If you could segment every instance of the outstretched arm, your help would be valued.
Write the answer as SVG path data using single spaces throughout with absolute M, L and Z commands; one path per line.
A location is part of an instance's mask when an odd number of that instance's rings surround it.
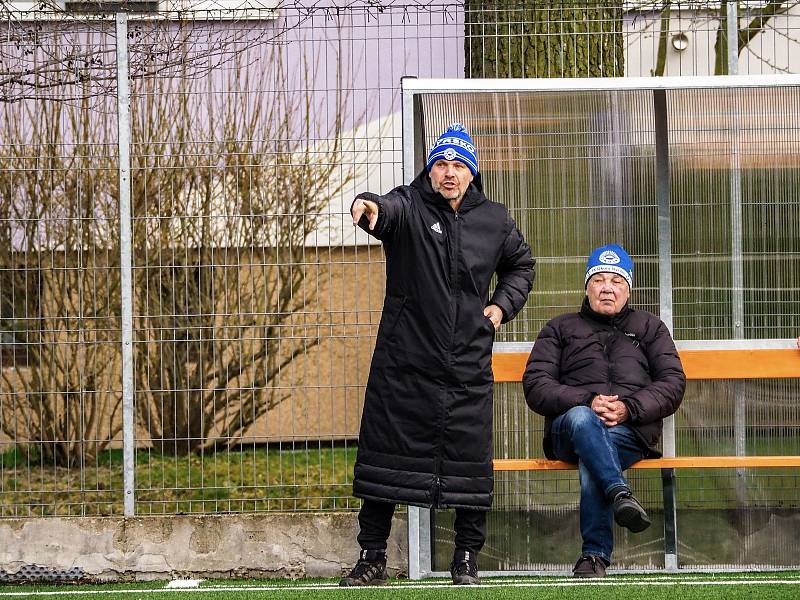
M 399 187 L 382 196 L 367 192 L 358 194 L 352 203 L 350 211 L 354 224 L 377 239 L 384 241 L 391 239 L 396 231 L 402 226 L 410 199 L 404 188 Z

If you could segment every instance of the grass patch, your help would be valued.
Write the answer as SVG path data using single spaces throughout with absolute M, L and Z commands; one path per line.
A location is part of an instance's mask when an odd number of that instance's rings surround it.
M 262 447 L 179 456 L 162 455 L 152 450 L 140 450 L 135 454 L 136 504 L 137 514 L 214 513 L 260 511 L 304 511 L 354 509 L 360 504 L 351 495 L 352 474 L 357 450 L 354 446 L 289 445 Z M 12 447 L 0 454 L 0 517 L 15 516 L 122 515 L 123 479 L 123 453 L 117 449 L 104 452 L 81 467 L 67 468 L 45 464 L 36 454 L 26 454 L 23 449 Z M 515 509 L 527 505 L 530 497 L 543 507 L 574 505 L 578 496 L 577 474 L 573 473 L 544 472 L 540 473 L 501 473 L 496 476 L 495 510 Z M 733 469 L 684 469 L 677 471 L 678 508 L 683 509 L 729 509 L 739 507 L 736 485 L 737 475 Z M 738 479 L 748 490 L 748 497 L 753 506 L 784 508 L 798 507 L 798 475 L 795 469 L 747 469 Z M 654 472 L 628 472 L 635 490 L 649 506 L 661 507 L 661 473 Z M 782 454 L 766 440 L 752 440 L 752 454 Z M 680 454 L 691 454 L 691 444 L 683 441 Z
M 161 455 L 147 450 L 137 451 L 135 469 L 137 510 L 138 514 L 160 514 L 273 510 L 328 510 L 357 507 L 357 501 L 351 497 L 352 472 L 357 449 L 353 447 L 300 447 L 279 448 L 261 447 L 237 451 L 225 451 L 178 457 Z M 123 490 L 122 452 L 118 450 L 105 451 L 87 466 L 71 469 L 37 463 L 35 458 L 14 450 L 3 453 L 0 465 L 0 516 L 101 515 L 121 514 Z

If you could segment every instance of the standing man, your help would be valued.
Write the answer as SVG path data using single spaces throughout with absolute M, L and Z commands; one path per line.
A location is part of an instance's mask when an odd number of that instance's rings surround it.
M 532 286 L 535 265 L 529 248 L 505 206 L 487 199 L 483 192 L 475 147 L 465 127 L 455 122 L 440 136 L 428 155 L 426 167 L 409 186 L 401 186 L 382 196 L 360 193 L 351 206 L 353 222 L 382 242 L 386 258 L 386 293 L 366 390 L 353 487 L 354 495 L 364 500 L 359 515 L 361 556 L 340 586 L 380 585 L 387 582 L 385 551 L 396 504 L 455 509 L 455 551 L 450 570 L 455 584 L 479 584 L 477 556 L 485 541 L 486 514 L 492 503 L 492 346 L 496 329 L 516 316 L 525 303 Z M 495 273 L 498 281 L 490 296 L 490 284 Z
M 675 345 L 667 328 L 659 318 L 648 312 L 631 308 L 628 303 L 633 280 L 633 261 L 621 246 L 610 244 L 596 249 L 589 257 L 585 278 L 586 296 L 579 312 L 564 314 L 549 321 L 540 332 L 528 361 L 523 381 L 527 404 L 545 418 L 544 452 L 548 458 L 578 463 L 580 482 L 580 527 L 583 540 L 582 553 L 573 570 L 575 577 L 603 577 L 610 562 L 613 545 L 612 516 L 617 523 L 633 532 L 641 532 L 651 524 L 646 512 L 634 497 L 622 472 L 638 460 L 662 456 L 657 448 L 662 432 L 662 420 L 676 411 L 682 400 L 685 387 L 685 377 Z

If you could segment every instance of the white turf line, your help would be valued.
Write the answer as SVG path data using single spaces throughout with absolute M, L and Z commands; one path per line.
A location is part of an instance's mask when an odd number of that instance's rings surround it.
M 185 580 L 173 580 L 167 583 L 166 588 L 169 589 L 183 589 L 198 588 L 200 584 L 206 580 L 200 579 L 189 579 Z
M 483 578 L 481 587 L 524 586 L 547 584 L 581 584 L 602 583 L 606 585 L 624 585 L 629 582 L 635 582 L 639 580 L 611 576 L 601 582 L 597 580 L 577 580 L 571 576 L 555 576 L 533 581 L 531 577 Z M 710 574 L 704 573 L 688 573 L 681 575 L 655 575 L 647 577 L 642 584 L 653 585 L 664 582 L 665 586 L 675 582 L 689 584 L 699 581 L 706 581 Z M 711 580 L 715 585 L 731 582 L 738 584 L 756 582 L 763 580 L 777 581 L 774 574 L 761 572 L 757 573 L 746 573 L 738 572 L 721 574 L 724 579 Z M 388 585 L 371 589 L 382 589 L 388 587 L 431 588 L 442 587 L 454 587 L 450 580 L 438 578 L 419 581 L 413 581 L 405 579 L 391 581 Z M 256 589 L 288 589 L 300 587 L 304 589 L 333 588 L 339 587 L 337 583 L 325 582 L 316 582 L 293 585 L 287 583 Z M 230 585 L 218 580 L 207 583 L 203 589 L 215 589 L 224 590 L 240 586 L 241 584 Z M 795 584 L 800 584 L 800 575 L 795 576 L 791 575 L 780 580 Z
M 279 591 L 284 592 L 318 590 L 341 590 L 347 593 L 352 593 L 361 590 L 370 593 L 380 590 L 402 591 L 409 589 L 429 589 L 442 588 L 441 584 L 413 584 L 391 585 L 379 587 L 340 587 L 336 584 L 322 585 L 276 586 L 238 586 L 224 587 L 220 586 L 201 588 L 185 588 L 165 587 L 153 589 L 76 590 L 16 592 L 0 592 L 0 597 L 35 596 L 65 596 L 115 594 L 142 594 L 228 592 L 258 592 Z M 643 580 L 621 579 L 616 581 L 608 579 L 592 580 L 568 580 L 557 582 L 493 582 L 470 587 L 470 589 L 481 588 L 502 588 L 507 587 L 528 588 L 577 587 L 593 586 L 598 587 L 621 586 L 650 587 L 697 587 L 701 586 L 784 585 L 800 586 L 800 579 L 747 579 L 724 580 Z

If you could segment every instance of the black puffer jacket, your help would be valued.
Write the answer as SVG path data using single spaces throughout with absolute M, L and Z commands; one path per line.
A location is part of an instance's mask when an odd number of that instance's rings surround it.
M 662 431 L 662 419 L 674 413 L 681 403 L 685 388 L 685 377 L 675 345 L 667 328 L 659 318 L 649 312 L 632 309 L 626 304 L 622 311 L 613 317 L 601 315 L 590 308 L 588 299 L 584 299 L 580 312 L 561 315 L 548 322 L 538 336 L 528 361 L 523 381 L 526 400 L 531 409 L 546 417 L 544 451 L 547 458 L 554 458 L 549 437 L 552 420 L 576 406 L 590 404 L 594 395 L 619 395 L 631 414 L 628 422 L 648 451 L 648 458 L 661 456 L 657 447 Z
M 500 307 L 507 322 L 522 309 L 532 285 L 534 262 L 528 247 L 505 206 L 485 199 L 478 175 L 467 191 L 457 214 L 443 197 L 432 190 L 427 172 L 422 172 L 410 186 L 401 186 L 383 196 L 361 194 L 379 205 L 379 216 L 374 232 L 368 230 L 366 217 L 358 225 L 382 241 L 386 257 L 386 294 L 366 391 L 353 489 L 357 497 L 430 507 L 461 507 L 489 509 L 492 497 L 492 386 L 491 352 L 495 329 L 482 312 L 489 302 Z M 499 277 L 490 300 L 489 287 L 494 273 Z

